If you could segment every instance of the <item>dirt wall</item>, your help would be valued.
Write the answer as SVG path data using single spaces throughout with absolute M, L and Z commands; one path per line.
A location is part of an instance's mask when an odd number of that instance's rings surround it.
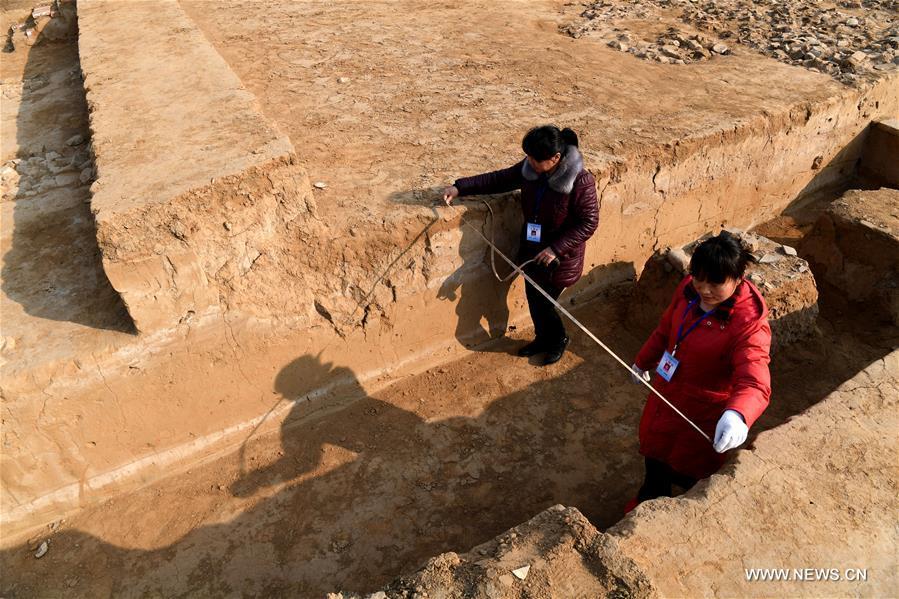
M 113 287 L 120 292 L 138 330 L 144 333 L 171 328 L 184 321 L 217 312 L 235 295 L 262 295 L 267 289 L 246 288 L 241 281 L 268 247 L 277 246 L 314 214 L 311 185 L 295 159 L 291 142 L 260 114 L 254 98 L 173 0 L 153 2 L 84 2 L 79 5 L 79 50 L 90 116 L 97 180 L 92 187 L 92 205 L 104 267 Z
M 861 89 L 848 89 L 824 102 L 787 106 L 779 113 L 762 113 L 744 122 L 722 123 L 719 130 L 697 132 L 694 136 L 675 141 L 650 153 L 628 154 L 612 162 L 588 156 L 588 165 L 597 176 L 601 205 L 601 228 L 589 247 L 588 264 L 596 265 L 623 262 L 642 266 L 653 250 L 684 245 L 709 231 L 729 227 L 749 228 L 784 210 L 788 205 L 826 190 L 844 187 L 853 180 L 872 118 L 899 114 L 899 78 L 893 76 Z

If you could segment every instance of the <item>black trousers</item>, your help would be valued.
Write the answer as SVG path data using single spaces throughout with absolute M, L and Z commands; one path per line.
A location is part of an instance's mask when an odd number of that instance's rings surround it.
M 531 317 L 534 324 L 535 334 L 535 339 L 547 348 L 559 347 L 566 336 L 566 331 L 562 319 L 551 302 L 550 302 L 537 290 L 531 284 L 526 282 L 525 291 Z M 564 289 L 555 286 L 550 282 L 549 271 L 546 267 L 532 264 L 525 268 L 525 272 L 551 296 L 557 300 Z
M 690 489 L 697 481 L 691 478 L 673 471 L 666 463 L 646 457 L 645 462 L 645 476 L 643 484 L 638 493 L 638 501 L 644 501 L 661 497 L 672 497 L 672 485 L 676 485 L 686 490 Z

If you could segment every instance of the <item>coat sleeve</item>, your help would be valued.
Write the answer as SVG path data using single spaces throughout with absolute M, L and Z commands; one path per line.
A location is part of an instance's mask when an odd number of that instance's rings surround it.
M 673 296 L 671 301 L 662 316 L 658 325 L 638 353 L 635 362 L 638 367 L 642 370 L 648 370 L 657 364 L 668 347 L 674 309 L 678 302 L 678 298 L 682 296 L 684 286 L 688 283 L 686 278 L 678 287 Z
M 561 257 L 567 255 L 576 247 L 587 241 L 597 229 L 599 221 L 599 212 L 596 191 L 595 178 L 588 172 L 584 172 L 578 179 L 572 192 L 571 204 L 573 209 L 567 220 L 570 225 L 562 230 L 559 237 L 550 245 L 556 255 Z
M 454 185 L 459 191 L 459 196 L 505 193 L 521 188 L 523 182 L 522 167 L 522 161 L 508 168 L 473 176 L 462 178 L 455 181 Z
M 771 392 L 771 383 L 769 367 L 770 357 L 771 332 L 767 319 L 761 318 L 737 342 L 732 355 L 732 393 L 725 408 L 739 412 L 743 417 L 747 425 L 751 427 L 768 406 Z

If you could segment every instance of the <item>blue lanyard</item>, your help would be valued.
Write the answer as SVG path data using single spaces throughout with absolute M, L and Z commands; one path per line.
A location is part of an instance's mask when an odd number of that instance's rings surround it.
M 548 181 L 538 188 L 536 196 L 534 212 L 532 221 L 533 220 L 534 224 L 539 222 L 539 209 L 544 195 L 547 189 L 548 185 Z
M 699 300 L 698 298 L 689 302 L 683 314 L 681 323 L 678 330 L 677 340 L 671 353 L 672 357 L 673 357 L 679 345 L 701 322 L 715 311 L 718 307 L 714 307 L 706 312 L 691 325 L 684 334 L 683 329 L 688 314 L 693 307 Z

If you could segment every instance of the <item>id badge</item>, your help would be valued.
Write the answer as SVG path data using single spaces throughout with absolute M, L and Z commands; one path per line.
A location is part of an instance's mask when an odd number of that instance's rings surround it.
M 529 242 L 541 242 L 541 237 L 542 225 L 528 222 L 526 226 L 526 240 Z
M 668 351 L 665 351 L 657 367 L 656 372 L 665 380 L 670 382 L 680 362 L 672 356 Z

